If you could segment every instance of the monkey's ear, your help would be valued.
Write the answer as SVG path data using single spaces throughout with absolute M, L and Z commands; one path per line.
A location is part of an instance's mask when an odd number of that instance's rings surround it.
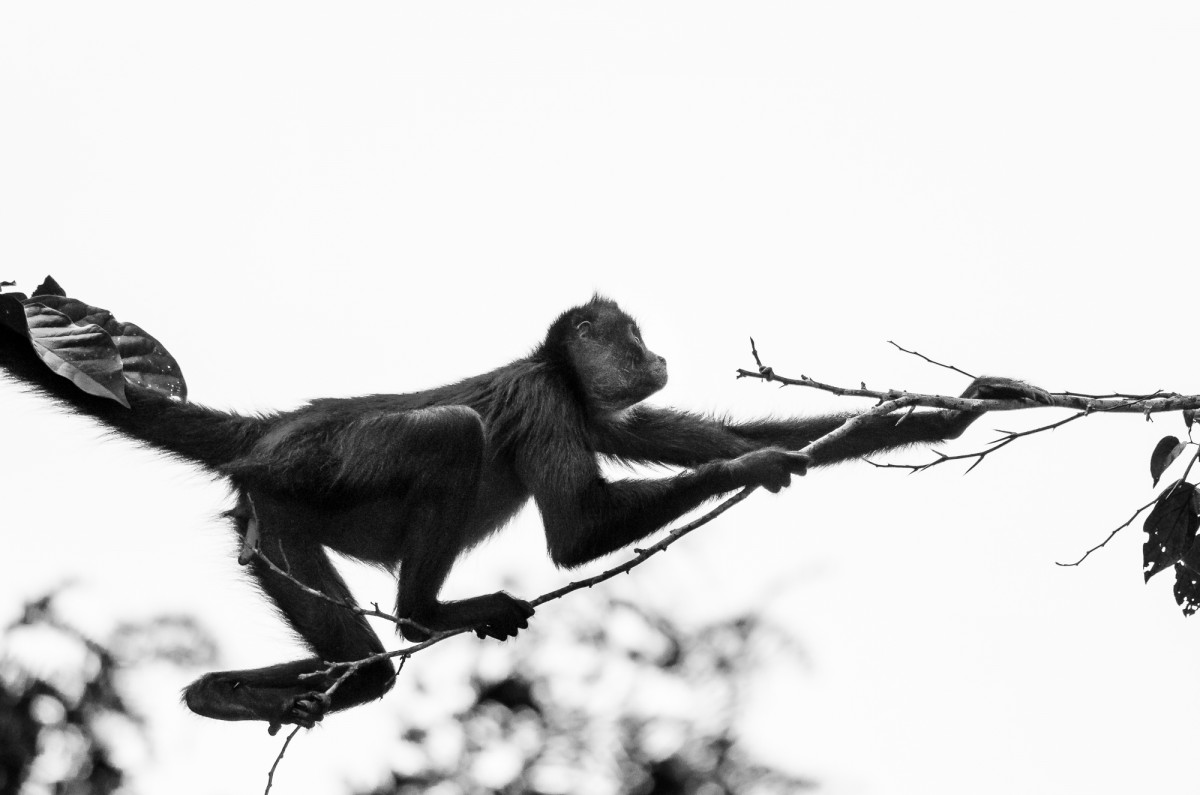
M 591 336 L 591 327 L 592 325 L 590 321 L 585 320 L 576 325 L 576 333 L 578 338 L 583 339 Z

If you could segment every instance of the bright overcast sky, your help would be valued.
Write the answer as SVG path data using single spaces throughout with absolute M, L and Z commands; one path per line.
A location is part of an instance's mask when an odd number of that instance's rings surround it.
M 1200 392 L 1192 362 L 1200 203 L 1200 7 L 1192 3 L 306 3 L 3 3 L 0 12 L 0 274 L 30 288 L 50 272 L 73 294 L 147 327 L 178 356 L 196 401 L 247 410 L 287 407 L 313 396 L 414 390 L 487 369 L 528 352 L 557 313 L 600 289 L 638 316 L 650 346 L 670 360 L 673 380 L 656 402 L 747 416 L 850 406 L 814 393 L 733 381 L 733 370 L 750 365 L 748 335 L 778 372 L 838 383 L 957 393 L 966 380 L 891 349 L 888 339 L 975 372 L 1020 376 L 1051 389 Z M 758 752 L 820 779 L 837 795 L 1168 792 L 1194 789 L 1200 619 L 1184 620 L 1172 600 L 1170 574 L 1142 585 L 1140 532 L 1129 528 L 1083 569 L 1060 569 L 1152 497 L 1146 461 L 1158 437 L 1184 431 L 1179 418 L 1098 417 L 1010 447 L 965 478 L 951 466 L 913 477 L 854 464 L 815 473 L 778 498 L 760 493 L 621 584 L 639 599 L 702 620 L 752 605 L 791 627 L 812 655 L 813 667 L 766 676 L 746 732 Z M 211 517 L 226 505 L 222 489 L 180 465 L 132 451 L 2 385 L 6 551 L 0 557 L 0 614 L 69 575 L 81 579 L 72 614 L 89 628 L 163 609 L 190 609 L 223 628 L 224 662 L 233 668 L 283 660 L 296 652 L 238 573 L 227 528 Z M 279 742 L 256 725 L 201 721 L 176 703 L 179 678 L 141 681 L 138 702 L 154 715 L 155 758 L 143 760 L 146 792 L 255 792 Z M 390 760 L 383 714 L 405 708 L 395 699 L 331 720 L 286 762 L 281 792 L 375 782 Z M 531 593 L 566 581 L 544 557 L 533 512 L 467 562 L 450 587 L 458 595 L 488 589 L 519 565 Z M 1045 410 L 985 419 L 952 449 L 979 449 L 993 428 L 1031 427 L 1064 415 Z M 368 577 L 364 598 L 389 603 L 391 584 Z

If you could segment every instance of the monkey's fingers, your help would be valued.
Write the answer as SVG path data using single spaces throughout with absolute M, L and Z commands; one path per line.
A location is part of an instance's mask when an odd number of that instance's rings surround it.
M 1026 385 L 1030 393 L 1026 396 L 1040 403 L 1047 405 L 1053 405 L 1054 401 L 1054 396 L 1047 390 L 1031 385 Z
M 502 615 L 495 616 L 482 625 L 476 628 L 476 633 L 480 638 L 491 637 L 503 641 L 510 637 L 515 637 L 520 629 L 528 628 L 528 618 L 534 615 L 535 610 L 529 602 L 511 597 L 507 594 L 503 595 L 507 597 Z
M 294 723 L 308 729 L 313 728 L 325 715 L 331 702 L 330 696 L 321 691 L 312 691 L 297 698 L 288 713 L 287 722 Z
M 522 623 L 518 625 L 503 624 L 505 625 L 490 624 L 476 629 L 477 636 L 482 639 L 486 637 L 490 637 L 502 641 L 506 640 L 517 635 L 520 628 L 526 628 L 528 623 Z
M 1027 399 L 1043 405 L 1052 405 L 1054 401 L 1053 395 L 1046 390 L 1019 380 L 1002 377 L 986 376 L 976 379 L 970 392 L 975 393 L 968 396 L 986 399 L 1009 400 Z
M 802 476 L 805 475 L 812 462 L 810 456 L 803 453 L 796 452 L 788 454 L 789 467 L 789 471 L 793 474 Z

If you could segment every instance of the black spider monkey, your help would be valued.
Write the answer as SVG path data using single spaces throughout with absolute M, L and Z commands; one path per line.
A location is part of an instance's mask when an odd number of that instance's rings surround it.
M 666 360 L 646 348 L 637 324 L 611 300 L 598 296 L 558 317 L 534 353 L 490 372 L 420 393 L 316 400 L 301 408 L 266 416 L 241 416 L 170 399 L 130 383 L 125 386 L 133 410 L 83 392 L 42 365 L 27 342 L 0 326 L 0 366 L 24 384 L 135 439 L 229 478 L 239 498 L 230 515 L 244 537 L 254 516 L 263 528 L 262 552 L 293 577 L 335 599 L 351 598 L 323 547 L 401 572 L 395 613 L 433 631 L 468 627 L 495 639 L 513 637 L 535 611 L 529 603 L 500 592 L 442 603 L 438 592 L 458 556 L 504 525 L 532 496 L 542 516 L 551 559 L 562 568 L 582 565 L 641 539 L 711 498 L 750 485 L 777 492 L 810 468 L 901 446 L 956 438 L 983 412 L 919 411 L 898 424 L 894 418 L 876 417 L 813 459 L 794 451 L 842 425 L 847 415 L 737 422 L 640 404 L 667 382 Z M 185 689 L 186 704 L 201 715 L 228 720 L 254 719 L 312 727 L 328 711 L 344 709 L 380 697 L 394 684 L 394 670 L 386 660 L 364 667 L 327 698 L 328 677 L 314 674 L 331 661 L 351 661 L 385 651 L 364 618 L 304 592 L 255 558 L 249 565 L 256 580 L 315 654 L 310 658 L 258 669 L 209 673 Z M 680 466 L 686 471 L 663 479 L 604 479 L 597 457 Z M 967 387 L 963 397 L 1050 399 L 1043 390 L 1003 378 L 980 378 Z M 413 641 L 427 634 L 408 625 L 400 632 Z

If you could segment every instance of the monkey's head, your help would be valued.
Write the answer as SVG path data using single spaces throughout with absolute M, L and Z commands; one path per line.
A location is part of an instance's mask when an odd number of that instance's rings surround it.
M 575 375 L 591 409 L 598 412 L 614 412 L 630 407 L 663 388 L 667 382 L 666 360 L 650 351 L 643 342 L 637 323 L 612 300 L 596 295 L 587 303 L 567 311 L 551 326 L 544 348 L 566 364 Z

